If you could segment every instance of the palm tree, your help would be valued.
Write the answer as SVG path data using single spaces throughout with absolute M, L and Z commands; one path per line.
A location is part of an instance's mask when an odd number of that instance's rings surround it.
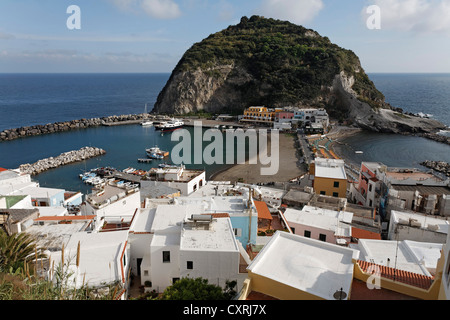
M 38 248 L 34 239 L 29 234 L 23 233 L 16 234 L 9 236 L 2 230 L 0 228 L 0 271 L 15 273 L 19 269 L 24 267 L 27 261 L 30 261 L 34 259 L 42 259 L 47 257 L 42 248 Z

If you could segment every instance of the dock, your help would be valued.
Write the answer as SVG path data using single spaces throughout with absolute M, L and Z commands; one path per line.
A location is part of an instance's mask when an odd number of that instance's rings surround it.
M 150 163 L 154 160 L 152 159 L 138 159 L 136 160 L 140 163 Z

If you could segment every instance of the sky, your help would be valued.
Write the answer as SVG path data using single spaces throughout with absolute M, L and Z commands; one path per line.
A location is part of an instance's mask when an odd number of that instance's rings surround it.
M 238 23 L 243 16 L 259 15 L 288 21 L 315 30 L 339 46 L 354 51 L 360 58 L 363 67 L 367 73 L 392 73 L 396 72 L 419 73 L 450 72 L 450 0 L 236 0 L 6 0 L 0 0 L 0 73 L 17 73 L 122 72 L 169 73 L 173 70 L 185 51 L 211 34 Z M 72 5 L 78 6 L 76 12 L 71 9 Z

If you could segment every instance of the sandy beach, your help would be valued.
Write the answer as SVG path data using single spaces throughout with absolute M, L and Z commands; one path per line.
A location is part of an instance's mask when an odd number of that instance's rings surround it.
M 284 134 L 280 133 L 279 138 L 279 170 L 277 174 L 267 176 L 261 175 L 261 167 L 265 167 L 258 161 L 257 165 L 243 164 L 239 164 L 216 174 L 212 179 L 214 181 L 229 181 L 236 182 L 241 179 L 246 183 L 254 183 L 287 182 L 305 174 L 306 172 L 298 167 L 297 164 L 299 160 L 297 150 L 295 144 L 295 139 L 293 135 Z M 270 149 L 270 143 L 269 145 L 269 151 Z

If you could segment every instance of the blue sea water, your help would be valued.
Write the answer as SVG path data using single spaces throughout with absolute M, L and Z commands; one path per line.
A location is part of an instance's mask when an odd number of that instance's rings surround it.
M 90 118 L 114 115 L 143 113 L 147 103 L 149 112 L 153 106 L 159 93 L 169 78 L 171 74 L 0 74 L 0 130 L 19 127 L 85 118 Z M 156 164 L 137 164 L 137 158 L 145 158 L 145 148 L 157 145 L 164 149 L 171 150 L 175 143 L 170 140 L 170 134 L 162 135 L 151 128 L 143 128 L 139 124 L 113 127 L 100 127 L 26 138 L 0 143 L 0 167 L 13 169 L 24 163 L 29 163 L 86 146 L 93 146 L 106 149 L 107 155 L 45 172 L 36 177 L 42 186 L 57 187 L 86 193 L 87 189 L 78 179 L 78 174 L 84 170 L 102 166 L 111 166 L 121 169 L 132 167 L 139 169 L 148 169 Z M 434 74 L 369 74 L 378 89 L 385 94 L 387 102 L 408 112 L 432 114 L 436 119 L 450 126 L 450 75 Z M 450 147 L 423 138 L 363 133 L 346 139 L 347 147 L 342 150 L 347 156 L 355 161 L 379 161 L 391 166 L 417 166 L 422 160 L 441 160 L 450 162 Z M 202 166 L 209 175 L 221 169 L 222 165 Z M 355 155 L 354 150 L 364 151 L 364 155 Z

